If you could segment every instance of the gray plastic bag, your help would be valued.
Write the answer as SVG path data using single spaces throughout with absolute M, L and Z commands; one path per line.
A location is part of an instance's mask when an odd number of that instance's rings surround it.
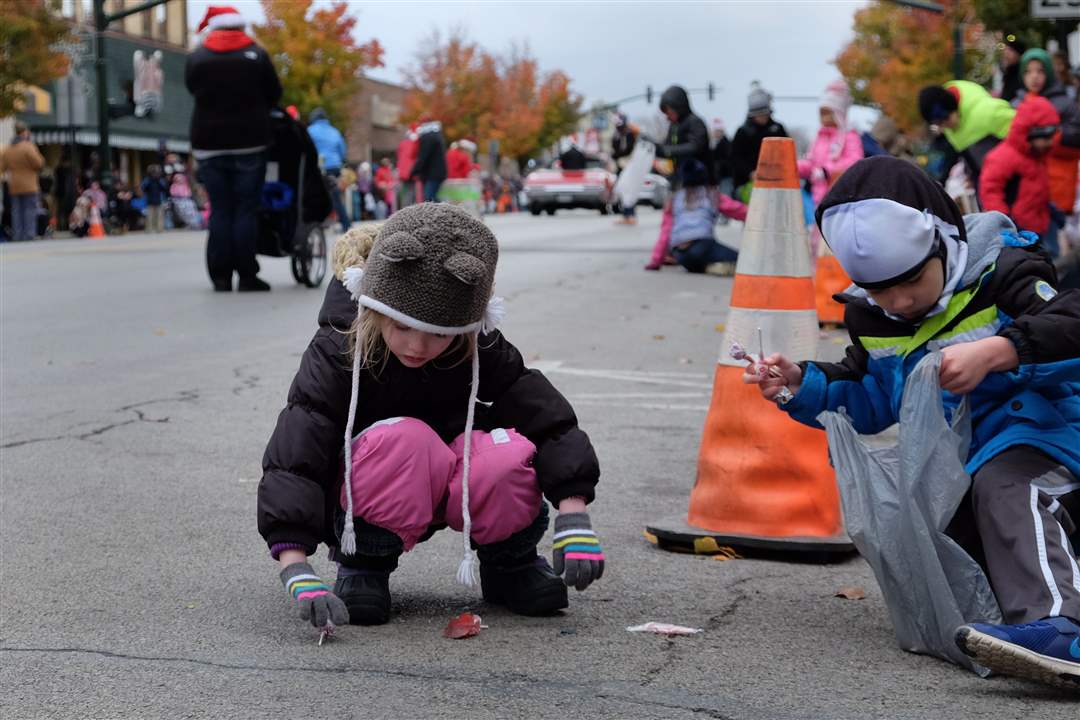
M 844 410 L 821 413 L 817 418 L 827 430 L 831 458 L 836 471 L 846 529 L 861 555 L 869 562 L 884 596 L 900 648 L 913 652 L 935 655 L 984 675 L 989 672 L 961 652 L 954 643 L 955 629 L 968 622 L 1001 623 L 1000 608 L 980 566 L 944 531 L 972 483 L 963 466 L 970 443 L 970 416 L 966 397 L 957 409 L 951 427 L 945 419 L 938 377 L 941 355 L 935 351 L 921 360 L 906 380 L 900 416 L 898 444 L 886 447 L 871 447 L 856 432 Z

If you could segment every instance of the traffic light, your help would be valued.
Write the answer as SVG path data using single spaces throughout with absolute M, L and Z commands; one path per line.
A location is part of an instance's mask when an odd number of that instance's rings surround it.
M 651 86 L 646 86 L 646 91 L 645 95 L 647 104 L 651 105 L 653 97 L 653 91 Z
M 714 101 L 714 95 L 715 87 L 713 82 L 709 82 L 707 86 L 707 91 L 708 101 Z

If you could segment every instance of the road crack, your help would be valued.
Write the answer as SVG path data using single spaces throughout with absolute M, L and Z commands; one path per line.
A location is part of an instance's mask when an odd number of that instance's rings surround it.
M 259 387 L 260 377 L 256 375 L 245 373 L 246 364 L 233 369 L 233 373 L 235 378 L 240 381 L 240 385 L 233 387 L 231 392 L 235 395 L 239 395 L 245 391 L 255 389 Z
M 0 646 L 0 654 L 52 654 L 85 655 L 120 661 L 160 663 L 180 663 L 223 670 L 251 671 L 294 674 L 299 673 L 321 675 L 353 675 L 360 673 L 382 677 L 434 681 L 472 685 L 490 690 L 494 685 L 503 686 L 504 690 L 517 693 L 520 686 L 527 685 L 540 691 L 561 695 L 572 694 L 624 703 L 638 707 L 688 711 L 719 720 L 734 720 L 734 717 L 704 704 L 711 696 L 694 696 L 684 691 L 669 691 L 659 688 L 651 689 L 648 697 L 635 697 L 631 691 L 640 689 L 625 683 L 603 682 L 599 688 L 576 681 L 572 682 L 538 678 L 518 673 L 500 673 L 469 676 L 456 671 L 444 673 L 426 673 L 414 671 L 366 667 L 355 665 L 314 667 L 305 666 L 232 663 L 178 656 L 162 656 L 138 655 L 93 648 L 71 647 L 12 647 Z M 665 703 L 658 695 L 666 694 L 671 695 L 671 700 Z M 716 697 L 716 704 L 723 704 L 728 701 Z M 676 702 L 684 696 L 691 702 Z M 730 701 L 736 705 L 742 705 L 736 701 Z
M 132 413 L 135 417 L 103 424 L 86 431 L 72 432 L 59 435 L 26 439 L 13 441 L 0 445 L 0 449 L 10 449 L 38 443 L 66 440 L 74 440 L 87 441 L 116 429 L 142 422 L 163 424 L 170 422 L 170 416 L 158 417 L 149 417 L 140 408 L 150 405 L 162 403 L 193 402 L 200 398 L 196 391 L 188 390 L 179 392 L 175 397 L 149 400 L 123 406 L 114 410 L 115 413 Z M 84 426 L 90 423 L 79 423 Z

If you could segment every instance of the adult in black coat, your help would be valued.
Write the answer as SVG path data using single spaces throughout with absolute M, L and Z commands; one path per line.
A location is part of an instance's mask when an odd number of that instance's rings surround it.
M 428 121 L 418 127 L 418 154 L 416 162 L 413 166 L 409 180 L 422 182 L 423 200 L 428 201 L 436 201 L 439 189 L 447 177 L 446 152 L 446 146 L 440 121 Z
M 679 85 L 672 85 L 664 91 L 660 99 L 660 108 L 670 121 L 669 131 L 665 142 L 656 144 L 656 157 L 673 159 L 674 163 L 674 177 L 677 184 L 681 175 L 680 170 L 691 160 L 700 161 L 709 171 L 709 185 L 713 184 L 712 169 L 708 132 L 704 121 L 692 111 L 686 90 Z
M 1028 48 L 1025 43 L 1012 34 L 1007 34 L 1003 42 L 1002 49 L 1001 69 L 1002 79 L 1001 98 L 1011 103 L 1023 88 L 1023 81 L 1021 69 L 1021 58 Z
M 579 171 L 585 170 L 587 165 L 587 156 L 575 145 L 570 145 L 559 155 L 560 166 L 562 170 Z
M 615 112 L 613 123 L 614 131 L 611 142 L 612 149 L 611 158 L 616 163 L 617 173 L 620 173 L 634 149 L 637 137 L 637 129 L 629 123 L 625 114 Z
M 748 98 L 748 114 L 746 120 L 736 133 L 732 142 L 731 153 L 731 162 L 734 186 L 738 188 L 750 182 L 755 171 L 762 142 L 769 137 L 788 137 L 788 133 L 782 124 L 772 118 L 772 96 L 755 81 Z
M 226 9 L 211 6 L 199 27 L 200 32 L 210 28 L 201 45 L 186 58 L 185 83 L 195 102 L 190 131 L 193 154 L 198 162 L 198 178 L 208 191 L 211 207 L 206 257 L 209 274 L 216 291 L 231 292 L 233 273 L 239 276 L 237 289 L 241 291 L 266 291 L 271 287 L 257 276 L 259 266 L 255 256 L 262 188 L 265 180 L 266 150 L 271 141 L 270 112 L 282 95 L 282 88 L 268 54 L 243 31 L 243 18 L 235 12 L 223 14 Z
M 714 144 L 712 148 L 713 170 L 717 185 L 732 177 L 732 167 L 731 162 L 732 142 L 726 135 L 723 123 L 718 119 L 714 119 L 712 131 Z
M 616 173 L 621 174 L 622 170 L 628 164 L 635 147 L 639 129 L 630 123 L 626 115 L 622 113 L 615 113 L 613 122 L 614 130 L 611 142 L 612 151 L 611 156 L 616 165 Z M 632 203 L 622 204 L 621 210 L 622 218 L 619 222 L 623 224 L 631 225 L 636 223 L 636 206 Z

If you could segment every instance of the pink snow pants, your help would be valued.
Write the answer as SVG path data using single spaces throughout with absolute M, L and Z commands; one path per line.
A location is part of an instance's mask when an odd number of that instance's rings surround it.
M 376 422 L 353 440 L 351 483 L 355 516 L 399 535 L 407 552 L 430 527 L 444 522 L 460 532 L 463 526 L 461 502 L 464 447 L 464 432 L 448 447 L 432 428 L 415 418 L 393 418 Z M 469 495 L 472 539 L 480 546 L 504 540 L 533 523 L 540 511 L 542 497 L 532 463 L 536 448 L 530 441 L 513 430 L 496 429 L 491 432 L 473 431 L 472 438 Z M 341 508 L 347 508 L 346 490 L 343 484 L 340 497 Z

